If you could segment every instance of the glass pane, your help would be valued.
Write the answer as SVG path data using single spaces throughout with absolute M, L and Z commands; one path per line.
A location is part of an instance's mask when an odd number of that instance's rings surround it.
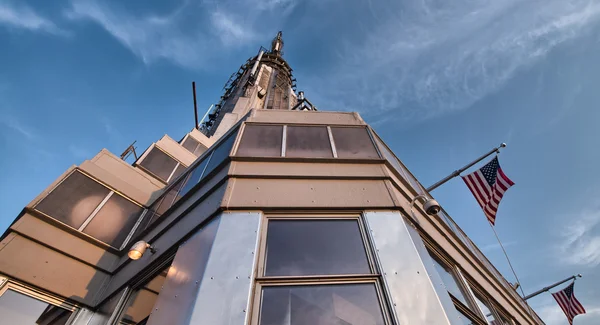
M 460 321 L 461 319 L 462 324 L 467 325 L 474 325 L 475 323 L 467 316 L 459 310 L 457 308 L 457 311 L 459 315 Z
M 281 157 L 283 126 L 279 125 L 255 125 L 247 124 L 244 130 L 244 133 L 237 151 L 237 156 L 269 157 Z
M 191 188 L 199 182 L 210 157 L 210 155 L 207 157 L 190 172 L 190 176 L 187 178 L 186 182 L 181 190 L 179 195 L 182 196 L 186 194 Z
M 174 172 L 170 179 L 170 181 L 176 180 L 178 176 L 179 176 L 185 171 L 187 167 L 182 164 L 179 164 L 176 168 Z
M 70 317 L 72 312 L 43 302 L 33 298 L 8 289 L 0 298 L 0 325 L 35 325 L 39 324 L 50 325 L 65 325 Z
M 140 165 L 150 172 L 164 181 L 166 181 L 173 171 L 177 164 L 177 161 L 172 158 L 165 153 L 155 147 L 148 153 L 148 155 L 141 161 Z
M 127 302 L 120 320 L 119 324 L 138 324 L 147 318 L 150 314 L 155 304 L 167 275 L 167 269 L 162 272 L 151 280 L 143 287 L 133 292 Z
M 450 268 L 440 262 L 436 258 L 432 256 L 433 261 L 437 272 L 441 278 L 444 285 L 447 291 L 451 293 L 454 297 L 458 299 L 466 305 L 464 306 L 470 306 L 453 273 Z
M 286 157 L 322 158 L 332 158 L 333 156 L 326 126 L 287 126 L 286 149 Z
M 220 144 L 214 151 L 203 175 L 202 178 L 204 178 L 221 163 L 229 156 L 232 147 L 236 137 L 234 133 L 222 142 Z
M 337 156 L 340 158 L 379 158 L 378 154 L 365 127 L 331 127 L 332 134 L 336 148 Z
M 198 145 L 194 151 L 193 153 L 197 156 L 199 156 L 208 150 L 208 148 L 202 144 L 198 144 Z
M 357 220 L 270 220 L 268 223 L 266 265 L 265 275 L 270 276 L 330 275 L 335 274 L 370 274 L 371 272 L 361 234 Z
M 260 310 L 260 325 L 384 325 L 384 320 L 381 305 L 378 298 L 374 284 L 366 283 L 362 284 L 326 285 L 264 287 L 262 291 L 262 302 Z
M 478 305 L 482 311 L 486 318 L 490 323 L 495 322 L 496 320 L 492 312 L 486 302 L 485 304 L 477 294 L 475 297 L 475 299 Z
M 75 171 L 70 175 L 36 206 L 36 209 L 47 214 L 52 217 L 75 228 L 79 228 L 100 203 L 108 194 L 110 190 L 79 172 Z
M 184 141 L 181 145 L 193 154 L 197 147 L 200 143 L 192 137 L 190 136 L 188 136 Z
M 87 226 L 83 230 L 83 232 L 116 248 L 120 247 L 135 224 L 143 210 L 143 209 L 121 196 L 115 193 L 109 199 L 105 204 L 98 212 Z

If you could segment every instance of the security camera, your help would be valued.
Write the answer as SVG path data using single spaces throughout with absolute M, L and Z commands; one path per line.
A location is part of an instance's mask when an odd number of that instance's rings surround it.
M 435 215 L 440 212 L 441 208 L 439 204 L 436 200 L 432 199 L 426 201 L 423 207 L 428 215 Z

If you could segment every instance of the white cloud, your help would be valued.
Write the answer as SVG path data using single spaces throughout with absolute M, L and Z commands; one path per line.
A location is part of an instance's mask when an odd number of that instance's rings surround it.
M 493 244 L 489 244 L 481 246 L 480 249 L 483 253 L 488 254 L 501 249 L 501 247 L 499 243 L 491 243 Z M 503 243 L 504 248 L 516 245 L 519 242 L 515 241 L 510 241 Z
M 211 22 L 216 31 L 217 34 L 224 45 L 229 46 L 237 44 L 250 42 L 256 38 L 256 36 L 252 30 L 245 29 L 243 25 L 239 23 L 241 17 L 235 17 L 226 12 L 216 11 L 211 14 Z
M 562 234 L 562 242 L 559 247 L 562 252 L 562 256 L 567 263 L 575 265 L 581 265 L 591 267 L 600 265 L 600 209 L 593 211 L 585 211 L 578 216 L 568 218 L 570 223 Z
M 59 28 L 50 20 L 41 16 L 32 9 L 23 4 L 19 5 L 13 5 L 9 2 L 2 2 L 0 5 L 0 25 L 4 25 L 13 28 L 44 32 L 57 35 L 65 36 L 69 34 L 69 33 Z
M 392 111 L 403 120 L 427 118 L 466 108 L 487 95 L 498 90 L 519 71 L 539 61 L 550 51 L 564 42 L 575 38 L 600 19 L 600 2 L 590 0 L 517 0 L 489 1 L 485 0 L 439 1 L 408 0 L 404 2 L 379 4 L 373 3 L 377 24 L 369 24 L 363 35 L 358 35 L 348 42 L 339 52 L 339 65 L 331 77 L 317 78 L 311 92 L 330 101 L 320 103 L 335 109 L 356 110 L 376 115 Z M 318 94 L 318 89 L 327 89 L 327 94 Z
M 17 133 L 21 136 L 29 140 L 33 140 L 38 137 L 35 132 L 28 127 L 22 124 L 19 120 L 12 116 L 5 115 L 0 117 L 0 123 L 13 131 Z
M 552 303 L 536 308 L 535 309 L 538 314 L 543 321 L 548 325 L 563 325 L 568 324 L 567 319 L 563 312 L 557 303 L 553 302 Z M 583 306 L 586 310 L 586 314 L 579 315 L 575 317 L 574 323 L 581 325 L 588 325 L 597 324 L 596 321 L 600 315 L 600 307 L 596 306 L 588 306 Z

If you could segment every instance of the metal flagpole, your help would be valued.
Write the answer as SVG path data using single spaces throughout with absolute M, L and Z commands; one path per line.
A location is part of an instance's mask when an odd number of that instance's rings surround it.
M 577 274 L 562 280 L 551 285 L 543 288 L 535 292 L 524 297 L 524 300 L 527 300 L 540 294 L 546 292 L 555 287 L 561 284 L 571 280 L 575 281 L 578 277 L 582 277 L 582 275 L 581 274 Z
M 506 143 L 502 143 L 500 146 L 495 148 L 491 150 L 474 161 L 472 162 L 460 169 L 456 170 L 446 177 L 426 189 L 429 192 L 435 189 L 448 181 L 453 178 L 460 175 L 460 173 L 461 173 L 474 165 L 484 159 L 490 155 L 494 153 L 499 153 L 499 149 L 506 147 Z

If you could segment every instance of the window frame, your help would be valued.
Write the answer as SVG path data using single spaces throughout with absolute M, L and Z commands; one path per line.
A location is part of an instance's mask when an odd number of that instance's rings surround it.
M 76 318 L 81 310 L 80 306 L 67 300 L 67 299 L 51 293 L 41 290 L 29 285 L 20 282 L 10 278 L 10 277 L 0 274 L 0 298 L 9 290 L 10 290 L 41 302 L 61 308 L 71 312 L 67 324 L 71 324 Z
M 148 209 L 141 204 L 133 200 L 119 191 L 84 171 L 78 168 L 75 168 L 67 174 L 67 175 L 54 185 L 54 187 L 50 190 L 31 207 L 37 213 L 38 213 L 67 228 L 75 231 L 80 234 L 97 242 L 117 250 L 122 250 L 128 243 L 137 228 L 146 214 Z M 89 179 L 106 188 L 109 192 L 98 205 L 85 219 L 80 227 L 76 228 L 38 209 L 37 206 L 44 200 L 68 178 L 76 172 L 81 174 Z M 94 237 L 84 232 L 87 225 L 95 218 L 98 213 L 106 204 L 110 198 L 115 194 L 120 196 L 128 201 L 141 208 L 141 212 L 138 217 L 134 225 L 126 237 L 123 243 L 118 247 L 113 246 Z
M 393 324 L 393 318 L 390 304 L 384 291 L 382 273 L 376 262 L 375 255 L 366 228 L 364 217 L 361 213 L 321 213 L 317 214 L 297 213 L 299 214 L 283 213 L 263 214 L 260 228 L 258 248 L 260 253 L 258 255 L 255 269 L 256 273 L 250 308 L 250 325 L 259 325 L 262 302 L 262 291 L 264 287 L 285 286 L 335 285 L 354 284 L 374 284 L 384 324 L 389 325 Z M 357 222 L 358 227 L 371 274 L 350 274 L 283 276 L 265 276 L 267 250 L 266 250 L 269 220 L 316 220 L 352 220 Z
M 189 167 L 170 154 L 155 143 L 154 143 L 143 153 L 138 160 L 134 162 L 134 166 L 140 168 L 140 169 L 154 178 L 165 184 L 169 184 L 169 183 L 173 178 L 173 176 L 178 167 L 181 165 L 187 169 Z M 171 171 L 167 179 L 165 181 L 160 177 L 141 164 L 146 158 L 153 149 L 157 149 L 175 161 L 176 163 L 175 167 Z M 182 173 L 183 174 L 186 172 Z

